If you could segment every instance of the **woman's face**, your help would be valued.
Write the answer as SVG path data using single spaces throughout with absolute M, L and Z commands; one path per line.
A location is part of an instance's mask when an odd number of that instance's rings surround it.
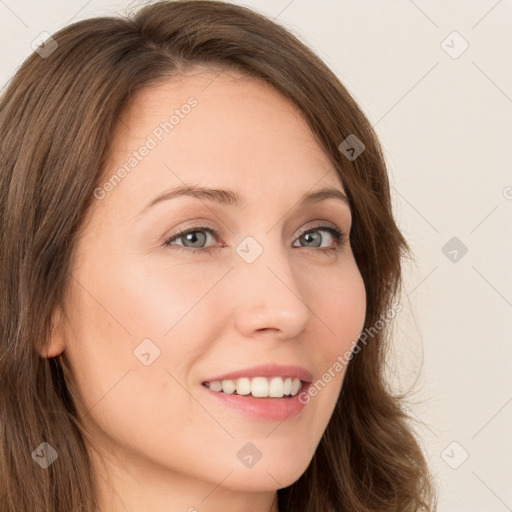
M 335 171 L 296 109 L 266 84 L 226 71 L 219 75 L 205 70 L 138 92 L 125 113 L 113 140 L 113 149 L 74 254 L 67 307 L 70 322 L 63 338 L 55 336 L 49 356 L 64 350 L 88 415 L 84 418 L 105 460 L 135 480 L 142 475 L 163 482 L 203 482 L 210 491 L 221 482 L 220 488 L 241 491 L 265 491 L 291 485 L 306 469 L 334 410 L 345 371 L 334 364 L 352 347 L 364 325 L 366 296 L 364 286 L 348 240 L 352 217 L 347 202 L 333 196 L 304 199 L 325 187 L 346 193 Z M 316 381 L 330 370 L 330 376 L 305 406 L 297 397 L 264 397 L 266 382 L 274 395 L 296 391 L 293 379 Z M 162 199 L 162 195 L 182 186 L 232 191 L 240 200 L 236 202 L 226 193 L 183 194 Z M 233 373 L 241 394 L 232 394 L 233 383 L 225 382 L 222 394 L 216 382 Z M 339 246 L 334 229 L 344 233 Z

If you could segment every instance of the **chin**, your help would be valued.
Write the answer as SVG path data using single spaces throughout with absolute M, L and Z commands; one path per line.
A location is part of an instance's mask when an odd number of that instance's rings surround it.
M 262 459 L 251 468 L 237 470 L 225 481 L 225 486 L 233 490 L 261 492 L 274 490 L 290 486 L 300 478 L 307 468 L 310 459 L 302 461 L 297 459 L 292 453 L 289 456 L 270 461 L 265 464 Z

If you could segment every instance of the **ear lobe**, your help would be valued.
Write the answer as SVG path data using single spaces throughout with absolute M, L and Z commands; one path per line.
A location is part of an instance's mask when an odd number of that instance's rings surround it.
M 59 307 L 57 307 L 52 317 L 52 327 L 50 337 L 45 346 L 41 348 L 40 355 L 44 358 L 51 358 L 60 355 L 65 349 L 64 322 L 64 318 Z

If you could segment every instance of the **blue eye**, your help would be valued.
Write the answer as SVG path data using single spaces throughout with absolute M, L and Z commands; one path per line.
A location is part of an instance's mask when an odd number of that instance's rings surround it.
M 328 232 L 330 236 L 334 239 L 334 246 L 325 247 L 321 247 L 318 245 L 314 245 L 306 248 L 314 249 L 318 247 L 322 252 L 327 253 L 334 251 L 339 251 L 342 245 L 344 245 L 345 239 L 345 235 L 340 229 L 330 226 L 315 226 L 317 227 L 310 228 L 302 232 L 297 239 L 307 243 L 311 242 L 315 244 L 321 244 L 325 238 L 318 233 L 324 232 Z
M 220 236 L 220 232 L 212 226 L 206 225 L 201 226 L 196 226 L 179 231 L 165 241 L 163 245 L 185 252 L 211 252 L 216 246 L 204 247 L 208 240 L 207 234 L 210 234 L 215 240 Z M 318 249 L 322 253 L 328 254 L 339 251 L 346 241 L 346 235 L 337 227 L 320 225 L 306 230 L 300 233 L 297 239 L 303 243 L 312 243 L 316 245 L 303 247 L 307 249 Z M 317 244 L 322 244 L 324 237 L 319 233 L 327 231 L 334 240 L 334 245 L 327 247 L 321 247 Z M 181 239 L 182 243 L 177 245 L 175 242 Z

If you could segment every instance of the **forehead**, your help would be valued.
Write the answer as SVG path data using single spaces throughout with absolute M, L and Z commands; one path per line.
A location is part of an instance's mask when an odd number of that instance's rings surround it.
M 193 141 L 198 150 L 208 149 L 210 157 L 217 150 L 227 156 L 225 152 L 227 146 L 233 151 L 241 147 L 247 157 L 263 149 L 274 149 L 274 158 L 292 146 L 295 153 L 306 152 L 325 161 L 326 157 L 323 153 L 300 110 L 268 83 L 245 75 L 236 70 L 212 70 L 200 68 L 188 70 L 187 75 L 171 78 L 160 84 L 137 91 L 120 118 L 114 138 L 113 150 L 131 149 L 136 140 L 158 131 L 165 140 L 156 142 L 172 150 L 175 155 L 180 153 L 180 142 L 190 146 Z M 192 108 L 187 104 L 192 102 L 196 105 Z
M 150 141 L 153 147 L 115 191 L 118 198 L 126 193 L 133 197 L 139 207 L 139 197 L 146 198 L 176 185 L 196 185 L 235 189 L 242 195 L 253 200 L 272 201 L 272 190 L 277 199 L 282 190 L 305 192 L 322 179 L 322 184 L 343 188 L 331 162 L 315 138 L 299 109 L 268 84 L 234 71 L 215 71 L 200 69 L 141 90 L 135 94 L 118 122 L 104 179 L 111 175 L 135 152 Z

